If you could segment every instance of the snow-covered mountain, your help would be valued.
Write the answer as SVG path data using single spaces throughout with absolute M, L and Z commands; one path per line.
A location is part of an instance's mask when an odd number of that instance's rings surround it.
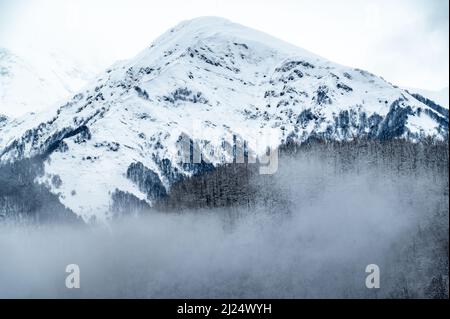
M 69 98 L 75 92 L 79 90 L 91 80 L 98 71 L 60 53 L 44 53 L 33 50 L 30 54 L 23 56 L 16 54 L 5 48 L 0 48 L 0 114 L 6 114 L 10 116 L 19 116 L 29 112 L 34 112 L 42 110 L 61 100 Z
M 368 72 L 336 64 L 316 55 L 262 33 L 220 18 L 206 17 L 183 22 L 164 34 L 133 59 L 114 65 L 71 99 L 44 112 L 9 121 L 0 131 L 0 161 L 4 163 L 39 156 L 45 157 L 45 173 L 37 182 L 45 184 L 53 194 L 57 194 L 64 205 L 86 220 L 107 218 L 115 197 L 127 195 L 151 204 L 154 199 L 165 194 L 171 185 L 183 176 L 192 174 L 197 167 L 180 163 L 180 140 L 187 136 L 193 140 L 192 148 L 200 148 L 204 160 L 216 164 L 233 158 L 233 146 L 237 140 L 256 141 L 248 144 L 250 150 L 261 155 L 268 146 L 275 147 L 290 140 L 302 142 L 312 136 L 340 140 L 347 140 L 362 136 L 380 139 L 403 137 L 416 140 L 428 136 L 442 139 L 448 136 L 448 115 L 421 102 L 407 92 Z

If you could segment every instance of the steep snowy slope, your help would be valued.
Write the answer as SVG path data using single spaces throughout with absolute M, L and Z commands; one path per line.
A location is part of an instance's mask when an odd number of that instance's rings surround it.
M 57 53 L 46 54 L 34 51 L 25 58 L 15 54 L 6 48 L 0 48 L 0 113 L 6 114 L 12 116 L 19 116 L 28 112 L 42 110 L 62 99 L 68 98 L 76 91 L 82 88 L 93 76 L 94 69 L 87 67 Z
M 0 128 L 4 126 L 6 126 L 6 125 L 9 121 L 9 119 L 6 115 L 0 114 Z
M 382 139 L 401 137 L 416 139 L 428 136 L 444 139 L 448 133 L 448 116 L 425 105 L 401 89 L 368 72 L 338 65 L 306 51 L 259 32 L 222 19 L 209 17 L 183 22 L 163 35 L 134 59 L 116 64 L 66 103 L 34 116 L 28 115 L 10 122 L 0 130 L 0 161 L 4 163 L 36 156 L 45 158 L 45 174 L 40 179 L 54 194 L 58 194 L 62 203 L 86 220 L 107 218 L 111 207 L 117 198 L 136 199 L 151 204 L 154 199 L 164 195 L 172 183 L 181 177 L 209 167 L 206 163 L 198 166 L 183 164 L 180 155 L 180 141 L 185 141 L 187 136 L 193 140 L 191 149 L 201 149 L 203 160 L 215 163 L 233 160 L 233 146 L 243 140 L 247 141 L 246 148 L 251 154 L 262 155 L 268 146 L 275 147 L 289 140 L 303 141 L 312 136 L 341 140 L 364 136 Z
M 425 90 L 421 89 L 407 88 L 408 92 L 422 95 L 424 97 L 433 101 L 439 105 L 448 109 L 449 107 L 449 89 L 448 87 L 439 91 L 435 91 Z

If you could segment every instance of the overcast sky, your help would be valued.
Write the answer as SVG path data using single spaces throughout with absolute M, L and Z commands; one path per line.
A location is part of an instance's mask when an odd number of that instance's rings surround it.
M 278 37 L 339 63 L 368 70 L 382 76 L 389 81 L 402 86 L 438 90 L 448 86 L 449 68 L 449 31 L 448 0 L 237 0 L 164 0 L 160 1 L 128 0 L 0 0 L 0 45 L 22 53 L 33 54 L 32 50 L 25 51 L 26 46 L 39 50 L 65 50 L 89 63 L 99 63 L 106 66 L 117 60 L 132 57 L 152 42 L 158 36 L 182 20 L 208 15 L 221 16 Z

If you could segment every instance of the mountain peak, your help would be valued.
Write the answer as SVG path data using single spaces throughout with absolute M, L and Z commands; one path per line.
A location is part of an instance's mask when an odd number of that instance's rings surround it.
M 195 18 L 186 20 L 181 22 L 180 24 L 183 24 L 188 25 L 192 27 L 206 26 L 210 27 L 222 25 L 226 25 L 233 24 L 233 22 L 228 19 L 222 17 L 216 16 L 200 16 Z
M 302 56 L 314 59 L 321 57 L 304 49 L 291 44 L 265 33 L 234 22 L 221 17 L 211 16 L 205 16 L 183 21 L 163 34 L 153 42 L 150 48 L 153 49 L 158 48 L 168 50 L 171 46 L 174 47 L 184 48 L 202 41 L 210 41 L 214 42 L 221 41 L 228 41 L 241 43 L 243 44 L 252 43 L 258 46 L 262 46 L 284 54 L 288 56 Z M 145 51 L 138 56 L 142 57 L 149 52 Z

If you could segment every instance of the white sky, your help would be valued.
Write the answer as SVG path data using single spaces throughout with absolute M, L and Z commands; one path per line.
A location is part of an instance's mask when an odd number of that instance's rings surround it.
M 63 50 L 89 63 L 96 63 L 104 67 L 118 60 L 132 57 L 149 44 L 158 36 L 182 20 L 208 15 L 221 16 L 245 25 L 268 33 L 339 63 L 368 70 L 381 76 L 397 85 L 435 90 L 448 86 L 449 68 L 449 39 L 448 0 L 224 0 L 164 0 L 160 1 L 128 0 L 0 0 L 0 45 L 22 53 L 27 46 L 40 50 Z M 25 54 L 32 54 L 32 50 L 27 50 Z

